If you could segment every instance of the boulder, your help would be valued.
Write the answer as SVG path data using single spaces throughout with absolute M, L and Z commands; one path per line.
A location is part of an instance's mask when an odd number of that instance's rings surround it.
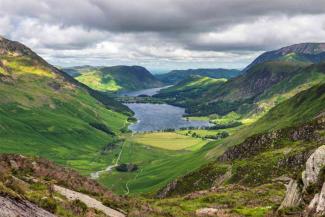
M 209 216 L 218 216 L 219 210 L 214 208 L 203 208 L 196 210 L 196 216 L 204 217 Z
M 319 194 L 317 193 L 309 204 L 305 211 L 305 215 L 303 216 L 310 216 L 311 214 L 316 212 L 316 209 L 318 204 L 319 198 Z
M 322 216 L 324 216 L 325 214 L 325 182 L 322 187 L 321 194 L 320 192 L 319 199 L 317 205 L 316 211 L 317 215 Z
M 304 189 L 305 189 L 309 186 L 317 183 L 320 172 L 325 165 L 325 145 L 324 145 L 322 146 L 321 146 L 309 157 L 306 163 L 306 169 L 302 176 L 303 181 L 304 185 Z
M 300 205 L 302 200 L 302 192 L 301 188 L 296 180 L 291 180 L 289 184 L 287 185 L 287 189 L 285 198 L 282 203 L 279 209 L 296 207 Z

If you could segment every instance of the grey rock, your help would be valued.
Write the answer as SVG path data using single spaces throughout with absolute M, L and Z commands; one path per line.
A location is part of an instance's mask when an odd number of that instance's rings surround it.
M 305 189 L 312 184 L 314 184 L 317 182 L 319 174 L 321 170 L 325 165 L 325 145 L 319 147 L 309 158 L 306 163 L 306 170 L 303 174 L 303 177 L 302 177 L 304 184 L 304 189 Z
M 317 205 L 316 211 L 317 215 L 321 216 L 325 215 L 325 182 L 322 187 L 321 194 L 320 192 L 319 199 Z
M 300 187 L 297 181 L 295 180 L 291 180 L 289 184 L 287 185 L 287 189 L 285 198 L 282 203 L 279 209 L 295 207 L 299 206 L 302 200 L 302 192 Z
M 0 196 L 0 208 L 1 206 L 0 212 L 0 216 L 3 217 L 15 217 L 19 216 L 20 217 L 56 217 L 56 216 L 49 212 L 25 200 L 15 199 Z
M 309 204 L 305 212 L 305 216 L 310 216 L 310 214 L 315 212 L 319 201 L 319 194 L 317 193 Z

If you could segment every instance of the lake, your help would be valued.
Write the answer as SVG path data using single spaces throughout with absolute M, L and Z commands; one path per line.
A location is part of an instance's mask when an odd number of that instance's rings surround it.
M 118 95 L 124 96 L 122 95 L 127 96 L 136 96 L 143 95 L 152 96 L 156 94 L 162 89 L 170 87 L 171 86 L 163 86 L 165 87 L 153 88 L 140 90 L 136 91 L 132 91 L 122 92 Z
M 178 129 L 188 127 L 197 127 L 195 128 L 210 126 L 212 125 L 207 121 L 196 121 L 186 120 L 183 116 L 185 113 L 185 109 L 183 108 L 166 104 L 135 103 L 128 103 L 124 105 L 127 105 L 135 114 L 135 118 L 139 121 L 129 126 L 129 129 L 135 132 L 157 131 L 161 130 L 170 129 Z M 151 96 L 158 93 L 162 89 L 166 88 L 171 86 L 165 86 L 165 87 L 145 89 L 143 90 L 126 92 L 122 94 L 128 96 L 133 96 L 146 95 Z
M 133 110 L 138 121 L 128 127 L 134 132 L 157 131 L 167 129 L 178 129 L 186 127 L 199 127 L 212 126 L 208 121 L 194 121 L 186 120 L 183 116 L 185 113 L 185 109 L 183 108 L 170 105 L 166 104 L 159 104 L 137 103 L 133 103 L 129 104 L 125 104 L 132 110 Z

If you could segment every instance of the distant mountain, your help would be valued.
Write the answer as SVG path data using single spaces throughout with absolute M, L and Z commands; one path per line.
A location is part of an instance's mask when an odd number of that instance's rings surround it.
M 61 67 L 60 69 L 68 74 L 73 77 L 76 77 L 80 75 L 84 72 L 86 72 L 92 70 L 93 66 L 85 65 L 83 66 L 79 66 L 64 68 Z
M 183 98 L 182 102 L 187 102 L 181 106 L 186 107 L 187 113 L 194 115 L 206 115 L 216 113 L 220 115 L 224 115 L 230 112 L 235 111 L 242 114 L 251 114 L 263 112 L 271 108 L 275 105 L 299 92 L 319 83 L 325 82 L 325 64 L 320 64 L 303 66 L 290 62 L 281 62 L 267 62 L 255 65 L 249 69 L 246 73 L 234 78 L 230 79 L 226 82 L 220 85 L 213 86 L 204 91 L 200 91 L 200 95 L 191 95 L 187 96 L 182 92 L 178 93 L 178 98 L 172 98 L 164 95 L 156 95 L 159 97 L 177 105 L 180 101 L 176 99 Z
M 175 84 L 179 82 L 192 76 L 199 76 L 215 78 L 225 78 L 227 79 L 238 76 L 240 74 L 240 70 L 232 69 L 226 69 L 219 68 L 215 69 L 198 69 L 178 70 L 174 70 L 169 72 L 165 74 L 159 74 L 155 75 L 159 80 L 167 84 Z
M 76 66 L 78 67 L 65 68 L 62 70 L 74 77 L 79 81 L 92 88 L 96 90 L 103 91 L 108 91 L 113 92 L 127 90 L 138 90 L 150 88 L 154 88 L 163 86 L 162 82 L 156 79 L 148 70 L 143 67 L 139 66 L 120 66 L 104 67 L 82 66 Z
M 180 106 L 189 106 L 190 103 L 196 104 L 192 99 L 197 99 L 204 93 L 208 92 L 221 85 L 228 80 L 224 78 L 218 79 L 207 77 L 195 76 L 191 76 L 170 87 L 163 89 L 157 94 L 153 97 L 163 98 L 168 102 Z
M 323 61 L 325 61 L 325 43 L 300 43 L 302 44 L 297 44 L 281 48 L 281 49 L 270 51 L 264 53 L 258 57 L 250 64 L 243 70 L 246 71 L 255 65 L 261 63 L 271 61 L 280 61 L 293 62 L 299 64 L 306 64 L 319 63 Z

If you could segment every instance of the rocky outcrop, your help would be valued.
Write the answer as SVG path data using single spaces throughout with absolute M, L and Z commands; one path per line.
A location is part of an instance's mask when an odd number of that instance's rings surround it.
M 319 141 L 325 139 L 318 134 L 318 130 L 322 130 L 325 129 L 325 116 L 322 116 L 306 124 L 295 127 L 286 128 L 278 130 L 273 131 L 268 133 L 259 134 L 248 138 L 242 143 L 233 147 L 228 149 L 225 153 L 218 158 L 218 160 L 223 161 L 229 161 L 241 159 L 250 157 L 272 148 L 281 148 L 279 141 L 284 138 L 293 141 Z
M 198 170 L 196 170 L 174 180 L 166 185 L 166 186 L 159 190 L 156 196 L 158 198 L 162 198 L 179 195 L 184 195 L 193 192 L 209 189 L 214 186 L 219 185 L 231 176 L 231 172 L 230 165 L 212 163 L 208 163 L 210 164 L 205 165 Z
M 86 204 L 88 206 L 86 207 L 94 208 L 97 210 L 99 210 L 106 214 L 107 216 L 114 217 L 125 217 L 125 214 L 122 213 L 116 210 L 110 208 L 102 204 L 103 203 L 85 194 L 78 192 L 70 190 L 71 189 L 64 188 L 60 186 L 54 185 L 54 191 L 58 192 L 59 194 L 64 195 L 67 199 L 72 201 L 79 200 Z
M 81 175 L 75 171 L 70 169 L 59 166 L 47 160 L 39 158 L 31 158 L 20 155 L 4 154 L 0 156 L 0 174 L 11 173 L 16 171 L 25 172 L 27 176 L 31 176 L 36 178 L 45 177 L 55 181 L 56 183 L 60 185 L 76 191 L 87 193 L 91 195 L 97 195 L 115 202 L 120 206 L 124 206 L 128 201 L 124 198 L 114 194 L 106 189 L 97 182 L 86 177 Z
M 0 36 L 0 55 L 8 55 L 16 56 L 29 55 L 36 56 L 36 55 L 33 51 L 22 44 L 18 42 L 8 40 Z
M 18 217 L 16 216 L 23 217 L 56 217 L 56 216 L 49 212 L 33 204 L 28 201 L 19 199 L 13 199 L 8 197 L 0 196 L 0 216 L 3 217 Z
M 325 181 L 323 172 L 325 167 L 325 145 L 318 148 L 308 159 L 306 163 L 306 170 L 303 172 L 301 177 L 302 183 L 297 180 L 292 180 L 288 186 L 286 195 L 279 209 L 288 208 L 292 208 L 300 206 L 305 206 L 304 216 L 325 216 Z M 317 187 L 321 185 L 321 188 Z
M 214 208 L 203 208 L 196 210 L 196 216 L 202 217 L 213 216 L 218 216 L 219 210 Z
M 280 209 L 286 208 L 295 207 L 299 206 L 302 200 L 302 193 L 301 195 L 302 190 L 299 185 L 298 181 L 294 180 L 291 180 L 287 187 L 287 190 L 285 198 L 282 203 L 280 207 Z
M 302 44 L 297 44 L 285 47 L 282 48 L 277 50 L 266 52 L 262 54 L 257 58 L 248 66 L 242 71 L 246 71 L 250 68 L 257 64 L 259 64 L 265 62 L 278 60 L 285 56 L 289 54 L 294 54 L 298 55 L 301 59 L 305 59 L 307 63 L 311 62 L 315 63 L 320 62 L 325 59 L 325 43 L 300 43 Z
M 316 211 L 317 214 L 323 216 L 325 215 L 325 183 L 324 183 L 320 194 L 318 199 Z
M 178 179 L 177 179 L 173 180 L 173 181 L 169 183 L 157 193 L 156 197 L 159 198 L 163 198 L 167 197 L 170 193 L 171 192 L 176 188 L 178 183 Z
M 302 179 L 304 184 L 304 188 L 310 187 L 309 186 L 317 183 L 321 171 L 325 166 L 325 145 L 320 147 L 310 156 L 306 163 L 306 169 L 304 173 L 303 171 Z

